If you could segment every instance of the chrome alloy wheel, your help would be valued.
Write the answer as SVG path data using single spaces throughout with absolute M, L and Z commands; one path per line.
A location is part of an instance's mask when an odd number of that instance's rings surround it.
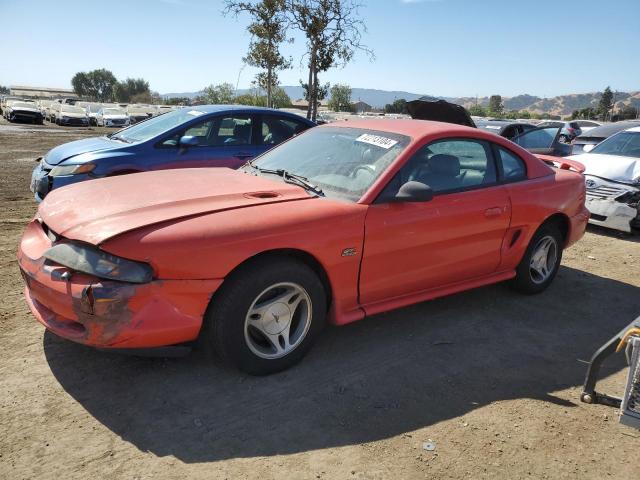
M 558 245 L 556 239 L 551 236 L 545 236 L 539 240 L 535 247 L 531 256 L 530 269 L 531 280 L 537 284 L 542 284 L 551 276 L 556 266 L 558 258 Z
M 244 333 L 246 344 L 254 354 L 265 359 L 275 359 L 284 357 L 300 345 L 306 336 L 312 321 L 312 304 L 309 294 L 299 284 L 284 282 L 275 284 L 267 288 L 254 299 L 245 318 Z

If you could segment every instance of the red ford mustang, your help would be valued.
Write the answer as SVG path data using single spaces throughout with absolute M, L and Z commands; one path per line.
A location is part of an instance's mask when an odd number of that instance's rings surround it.
M 553 168 L 506 139 L 469 127 L 415 120 L 369 120 L 332 124 L 308 130 L 239 169 L 191 169 L 150 172 L 84 182 L 54 191 L 41 203 L 37 216 L 27 227 L 18 251 L 27 302 L 37 320 L 58 336 L 96 347 L 127 350 L 182 345 L 201 337 L 223 357 L 247 373 L 264 374 L 285 369 L 301 359 L 327 321 L 341 326 L 369 315 L 507 279 L 520 291 L 534 294 L 545 289 L 555 277 L 564 249 L 582 237 L 587 221 L 584 181 L 576 163 Z

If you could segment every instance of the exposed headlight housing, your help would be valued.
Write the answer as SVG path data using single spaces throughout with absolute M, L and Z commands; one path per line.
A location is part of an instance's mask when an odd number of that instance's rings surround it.
M 95 169 L 95 164 L 89 163 L 84 164 L 76 165 L 65 165 L 55 166 L 51 171 L 49 175 L 52 176 L 59 176 L 72 175 L 84 173 L 89 173 Z
M 80 272 L 104 279 L 133 283 L 149 283 L 153 278 L 153 271 L 151 266 L 145 263 L 122 258 L 107 253 L 89 244 L 65 242 L 52 246 L 42 256 L 54 262 Z

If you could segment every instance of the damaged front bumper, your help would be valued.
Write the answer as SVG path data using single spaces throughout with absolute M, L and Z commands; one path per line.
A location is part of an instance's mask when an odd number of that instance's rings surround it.
M 635 229 L 640 229 L 640 189 L 629 185 L 617 183 L 594 177 L 586 176 L 587 192 L 585 204 L 591 214 L 590 223 L 600 226 L 630 233 Z
M 113 349 L 145 349 L 179 344 L 195 340 L 200 332 L 203 317 L 211 296 L 220 285 L 223 280 L 155 280 L 142 284 L 106 280 L 74 271 L 46 260 L 42 255 L 52 244 L 39 221 L 34 220 L 28 226 L 22 239 L 18 253 L 18 261 L 25 284 L 25 296 L 27 303 L 37 320 L 53 333 L 63 338 L 94 347 Z

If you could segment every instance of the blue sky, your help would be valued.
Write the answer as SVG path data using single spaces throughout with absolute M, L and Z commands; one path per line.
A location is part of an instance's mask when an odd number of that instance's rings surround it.
M 346 68 L 332 70 L 322 75 L 320 80 L 357 87 L 396 90 L 446 96 L 482 96 L 497 93 L 508 96 L 524 93 L 545 96 L 602 90 L 607 85 L 620 91 L 640 90 L 640 68 L 636 48 L 640 43 L 640 0 L 585 0 L 566 2 L 541 0 L 363 0 L 362 16 L 368 27 L 363 40 L 377 55 L 373 63 L 361 54 Z M 73 73 L 103 67 L 109 69 L 119 78 L 143 77 L 160 93 L 200 90 L 203 86 L 224 81 L 247 87 L 257 71 L 248 67 L 241 71 L 243 58 L 249 42 L 246 17 L 223 17 L 221 0 L 0 0 L 0 16 L 2 27 L 0 85 L 20 84 L 69 88 Z M 293 34 L 294 43 L 283 48 L 284 53 L 293 57 L 295 67 L 280 74 L 283 85 L 297 85 L 300 78 L 306 78 L 306 70 L 300 63 L 305 40 Z

